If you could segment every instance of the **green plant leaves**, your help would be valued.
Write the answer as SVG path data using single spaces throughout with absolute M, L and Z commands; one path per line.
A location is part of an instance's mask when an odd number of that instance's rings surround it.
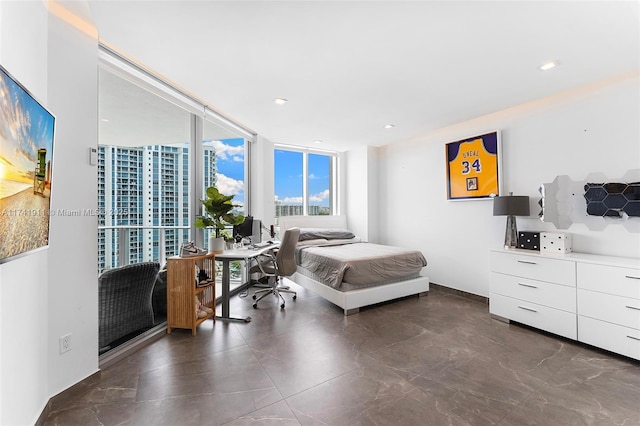
M 235 195 L 228 196 L 220 193 L 216 187 L 209 187 L 206 191 L 206 198 L 200 200 L 205 210 L 207 215 L 197 217 L 194 223 L 194 226 L 201 229 L 208 228 L 212 228 L 216 229 L 216 237 L 220 237 L 220 231 L 224 230 L 227 225 L 238 225 L 244 222 L 244 216 L 233 212 L 233 209 L 242 206 L 231 203 Z

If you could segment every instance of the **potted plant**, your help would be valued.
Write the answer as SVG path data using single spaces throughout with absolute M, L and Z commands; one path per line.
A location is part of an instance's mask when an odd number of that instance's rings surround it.
M 233 248 L 233 244 L 235 241 L 231 234 L 228 230 L 227 230 L 220 232 L 220 236 L 224 239 L 226 249 L 231 249 Z
M 245 218 L 243 215 L 235 213 L 233 209 L 240 206 L 232 203 L 233 195 L 228 196 L 221 194 L 216 187 L 209 187 L 206 191 L 206 198 L 200 200 L 206 211 L 206 215 L 197 217 L 194 226 L 201 229 L 209 228 L 215 230 L 215 239 L 212 234 L 209 240 L 209 251 L 216 251 L 223 250 L 225 246 L 225 241 L 221 234 L 227 226 L 231 226 L 238 225 L 244 222 Z

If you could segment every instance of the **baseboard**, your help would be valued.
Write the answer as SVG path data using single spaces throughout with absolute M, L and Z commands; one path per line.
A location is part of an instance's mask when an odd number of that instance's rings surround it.
M 50 398 L 36 422 L 35 426 L 43 426 L 50 414 L 70 404 L 70 402 L 83 395 L 98 382 L 101 376 L 100 370 L 73 385 Z M 99 357 L 99 368 L 103 369 L 121 360 L 130 355 L 134 352 L 166 335 L 166 322 L 159 325 L 124 344 L 104 354 Z
M 121 360 L 130 355 L 134 352 L 151 343 L 165 336 L 166 336 L 166 321 L 157 325 L 153 328 L 117 347 L 99 356 L 99 367 L 103 369 Z
M 42 426 L 46 424 L 47 419 L 51 413 L 64 406 L 68 406 L 70 402 L 84 394 L 98 382 L 100 378 L 100 371 L 97 371 L 81 381 L 62 391 L 49 399 L 42 412 L 35 423 L 36 426 Z
M 489 305 L 489 298 L 471 293 L 455 289 L 438 284 L 431 282 L 430 285 L 430 289 L 460 296 L 466 298 L 484 303 Z

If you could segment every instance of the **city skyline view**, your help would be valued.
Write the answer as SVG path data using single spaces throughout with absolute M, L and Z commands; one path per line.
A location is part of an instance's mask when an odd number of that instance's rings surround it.
M 291 214 L 302 214 L 303 194 L 303 153 L 294 151 L 275 149 L 274 154 L 274 174 L 275 194 L 276 216 Z M 216 164 L 215 185 L 222 194 L 229 195 L 235 195 L 234 204 L 245 206 L 244 163 L 244 146 L 245 140 L 241 138 L 210 140 L 203 142 L 205 147 L 209 147 L 215 152 Z M 309 154 L 307 182 L 308 188 L 308 203 L 313 211 L 308 214 L 315 214 L 328 213 L 331 199 L 331 156 L 316 154 Z M 282 209 L 281 206 L 292 206 L 292 209 Z
M 176 253 L 181 242 L 194 238 L 190 230 L 190 217 L 194 208 L 196 216 L 202 214 L 200 205 L 190 206 L 189 195 L 195 186 L 191 179 L 192 155 L 189 142 L 172 144 L 125 147 L 100 145 L 98 155 L 98 178 L 99 244 L 99 269 L 111 267 L 123 261 L 130 263 L 159 259 L 161 251 L 169 256 Z M 275 150 L 274 158 L 275 164 L 274 170 L 275 188 L 274 212 L 276 217 L 302 214 L 317 215 L 331 214 L 331 180 L 333 158 L 329 155 L 314 154 L 282 150 Z M 203 140 L 203 157 L 199 167 L 203 168 L 203 189 L 213 185 L 224 195 L 232 195 L 239 211 L 245 214 L 245 138 L 240 138 Z M 120 242 L 124 235 L 118 235 L 117 227 L 125 227 L 129 236 Z M 307 205 L 303 206 L 303 186 L 308 186 Z M 303 176 L 303 161 L 306 154 L 307 172 Z M 127 214 L 111 214 L 117 211 Z

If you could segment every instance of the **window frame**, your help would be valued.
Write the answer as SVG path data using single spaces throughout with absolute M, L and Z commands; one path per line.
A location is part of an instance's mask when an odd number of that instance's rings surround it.
M 250 129 L 237 123 L 223 115 L 205 101 L 182 91 L 176 86 L 104 42 L 100 41 L 98 47 L 99 67 L 131 83 L 136 85 L 185 110 L 190 114 L 190 149 L 193 154 L 190 159 L 190 177 L 193 189 L 189 195 L 189 230 L 191 237 L 199 247 L 204 246 L 204 231 L 197 228 L 193 225 L 201 210 L 200 197 L 204 190 L 204 172 L 201 166 L 203 159 L 202 143 L 204 132 L 204 122 L 208 121 L 244 138 L 245 162 L 244 169 L 245 189 L 245 210 L 249 215 L 251 211 L 251 175 L 250 170 L 251 154 L 250 145 L 257 141 L 257 134 Z M 164 254 L 158 261 L 164 263 Z
M 309 176 L 308 157 L 310 154 L 319 155 L 330 157 L 330 190 L 331 194 L 330 199 L 330 216 L 336 216 L 341 214 L 339 199 L 339 178 L 340 156 L 339 152 L 333 151 L 316 149 L 305 147 L 280 144 L 274 144 L 274 156 L 276 150 L 302 153 L 302 162 L 303 198 L 302 203 L 304 216 L 309 216 Z M 274 162 L 274 180 L 275 178 L 275 160 Z

